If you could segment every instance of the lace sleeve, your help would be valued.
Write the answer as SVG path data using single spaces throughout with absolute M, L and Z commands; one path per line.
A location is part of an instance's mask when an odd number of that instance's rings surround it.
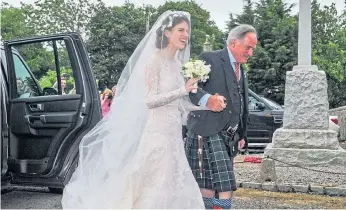
M 160 85 L 160 76 L 161 68 L 160 62 L 153 62 L 154 59 L 151 59 L 146 67 L 145 73 L 146 87 L 147 91 L 146 96 L 146 103 L 149 109 L 160 107 L 170 103 L 170 102 L 186 95 L 188 95 L 188 93 L 185 88 L 185 86 L 183 86 L 173 91 L 166 93 L 160 93 L 159 89 Z

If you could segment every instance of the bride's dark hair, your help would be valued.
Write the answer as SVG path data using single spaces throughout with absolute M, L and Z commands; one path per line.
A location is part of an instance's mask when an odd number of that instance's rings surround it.
M 158 28 L 156 32 L 157 37 L 156 40 L 156 47 L 160 49 L 166 48 L 168 45 L 168 39 L 165 35 L 164 33 L 167 29 L 169 31 L 177 25 L 185 21 L 189 26 L 190 28 L 190 21 L 185 15 L 181 14 L 174 14 L 170 15 L 162 22 L 161 27 Z

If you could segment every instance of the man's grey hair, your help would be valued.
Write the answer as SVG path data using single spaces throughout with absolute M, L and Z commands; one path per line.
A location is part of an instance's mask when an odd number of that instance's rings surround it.
M 239 40 L 243 39 L 247 33 L 251 32 L 256 34 L 257 37 L 257 33 L 256 30 L 253 26 L 245 24 L 241 24 L 234 28 L 230 31 L 227 39 L 227 43 L 228 45 L 231 44 L 232 40 L 238 39 Z

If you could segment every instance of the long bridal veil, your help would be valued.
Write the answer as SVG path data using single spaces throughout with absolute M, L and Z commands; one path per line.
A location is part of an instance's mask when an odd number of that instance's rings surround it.
M 160 30 L 164 31 L 171 23 L 175 16 L 183 15 L 190 19 L 190 15 L 185 12 L 181 12 L 167 11 L 160 16 L 151 29 L 145 36 L 132 55 L 124 69 L 117 85 L 117 91 L 110 111 L 82 140 L 79 147 L 79 157 L 78 166 L 64 190 L 62 201 L 63 208 L 114 208 L 125 187 L 122 182 L 124 174 L 122 173 L 130 164 L 133 157 L 139 144 L 140 139 L 147 121 L 148 108 L 145 102 L 146 89 L 145 86 L 145 67 L 148 63 L 152 54 L 158 50 L 157 43 L 157 36 L 164 34 Z M 177 52 L 177 58 L 183 63 L 188 61 L 190 53 L 190 47 L 187 43 L 186 49 Z

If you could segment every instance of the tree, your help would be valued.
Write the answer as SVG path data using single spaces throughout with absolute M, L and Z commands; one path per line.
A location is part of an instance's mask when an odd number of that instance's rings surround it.
M 36 33 L 34 29 L 35 28 L 30 27 L 25 20 L 25 14 L 24 9 L 20 8 L 15 8 L 4 2 L 2 3 L 1 12 L 1 35 L 4 40 L 8 40 L 17 38 L 21 38 L 31 36 L 35 34 Z
M 250 59 L 248 63 L 249 69 L 248 73 L 249 87 L 256 92 L 276 101 L 282 105 L 284 101 L 284 90 L 285 86 L 286 72 L 292 70 L 293 66 L 297 63 L 297 49 L 298 35 L 297 18 L 290 15 L 293 4 L 286 4 L 281 0 L 262 0 L 256 4 L 256 7 L 250 17 L 246 18 L 246 14 L 242 14 L 240 20 L 247 20 L 251 22 L 244 22 L 247 23 L 253 23 L 254 27 L 257 29 L 259 42 L 254 57 Z M 238 20 L 236 20 L 240 23 L 244 23 Z
M 99 79 L 109 87 L 116 83 L 129 58 L 146 33 L 146 28 L 148 21 L 148 13 L 150 12 L 149 26 L 151 27 L 158 17 L 166 10 L 182 10 L 190 12 L 192 19 L 192 56 L 194 57 L 201 53 L 206 36 L 204 35 L 214 35 L 215 39 L 211 40 L 215 50 L 223 47 L 223 37 L 222 33 L 216 26 L 214 22 L 210 20 L 209 12 L 200 8 L 194 1 L 185 1 L 183 2 L 167 2 L 157 9 L 149 5 L 144 5 L 140 7 L 136 7 L 132 4 L 127 2 L 121 7 L 100 7 L 99 9 L 91 19 L 90 24 L 90 36 L 87 45 L 97 78 Z
M 167 1 L 164 5 L 158 7 L 158 11 L 155 17 L 155 19 L 164 12 L 168 10 L 181 11 L 185 11 L 190 13 L 191 17 L 191 24 L 192 26 L 190 42 L 191 42 L 191 57 L 197 57 L 203 50 L 203 45 L 206 39 L 206 35 L 214 36 L 215 38 L 210 40 L 214 50 L 220 49 L 224 47 L 224 42 L 225 38 L 221 30 L 216 26 L 215 22 L 211 20 L 210 13 L 199 5 L 193 0 L 187 0 L 183 1 L 175 2 L 171 1 Z
M 57 80 L 57 74 L 56 70 L 51 70 L 47 71 L 46 75 L 42 77 L 38 80 L 39 85 L 43 88 L 48 87 L 53 87 Z M 75 85 L 75 82 L 73 77 L 68 77 L 66 80 L 66 89 L 68 94 L 68 91 L 73 89 Z M 60 73 L 61 75 L 64 74 L 73 75 L 72 70 L 71 68 L 67 68 L 63 67 L 60 69 Z
M 253 58 L 249 59 L 248 66 L 248 71 L 249 87 L 256 92 L 274 100 L 280 103 L 284 103 L 284 93 L 286 72 L 292 70 L 293 66 L 297 64 L 298 24 L 298 15 L 291 16 L 291 9 L 296 5 L 292 4 L 286 4 L 281 0 L 261 0 L 252 8 L 252 2 L 247 0 L 242 14 L 236 16 L 230 15 L 230 19 L 227 26 L 231 28 L 240 23 L 253 24 L 257 30 L 259 42 Z M 345 12 L 338 16 L 335 4 L 321 8 L 319 4 L 314 0 L 312 3 L 312 64 L 317 65 L 320 70 L 325 70 L 327 77 L 329 86 L 328 90 L 330 107 L 332 108 L 346 104 L 346 93 L 340 90 L 346 89 L 346 82 L 345 78 L 346 74 L 346 49 L 346 17 Z
M 345 12 L 338 16 L 335 4 L 331 4 L 330 6 L 324 6 L 321 10 L 320 4 L 315 0 L 312 3 L 312 33 L 313 37 L 312 42 L 312 62 L 319 67 L 320 70 L 324 70 L 327 76 L 328 86 L 329 103 L 331 108 L 337 107 L 342 105 L 346 105 L 346 93 L 340 90 L 346 89 L 346 20 L 345 22 L 346 16 Z
M 83 37 L 87 37 L 89 30 L 89 22 L 96 10 L 97 10 L 104 6 L 104 3 L 100 0 L 95 3 L 91 3 L 90 1 L 86 0 L 37 0 L 33 5 L 29 4 L 23 4 L 22 2 L 22 7 L 26 7 L 26 16 L 27 20 L 31 27 L 35 28 L 38 34 L 53 34 L 67 32 L 76 32 L 80 33 Z
M 8 40 L 21 38 L 25 38 L 33 36 L 37 34 L 36 30 L 27 23 L 26 18 L 26 13 L 30 8 L 26 6 L 19 8 L 13 7 L 6 3 L 3 3 L 3 7 L 1 9 L 1 21 L 2 35 L 4 40 Z M 16 48 L 20 54 L 25 60 L 35 75 L 42 76 L 50 68 L 54 68 L 54 57 L 49 54 L 46 51 L 40 43 L 33 44 L 22 46 L 16 46 Z
M 244 24 L 255 25 L 256 17 L 256 15 L 253 8 L 253 1 L 251 0 L 244 0 L 244 3 L 243 12 L 239 15 L 235 17 L 234 16 L 231 12 L 229 15 L 229 21 L 226 21 L 227 25 L 226 26 L 227 30 L 226 34 L 227 33 L 233 28 L 240 24 Z
M 126 3 L 122 6 L 118 7 L 104 7 L 97 11 L 96 15 L 91 19 L 90 26 L 90 37 L 87 44 L 94 70 L 97 78 L 101 80 L 109 87 L 117 83 L 122 71 L 131 55 L 145 34 L 146 26 L 146 7 L 135 8 L 134 4 Z

